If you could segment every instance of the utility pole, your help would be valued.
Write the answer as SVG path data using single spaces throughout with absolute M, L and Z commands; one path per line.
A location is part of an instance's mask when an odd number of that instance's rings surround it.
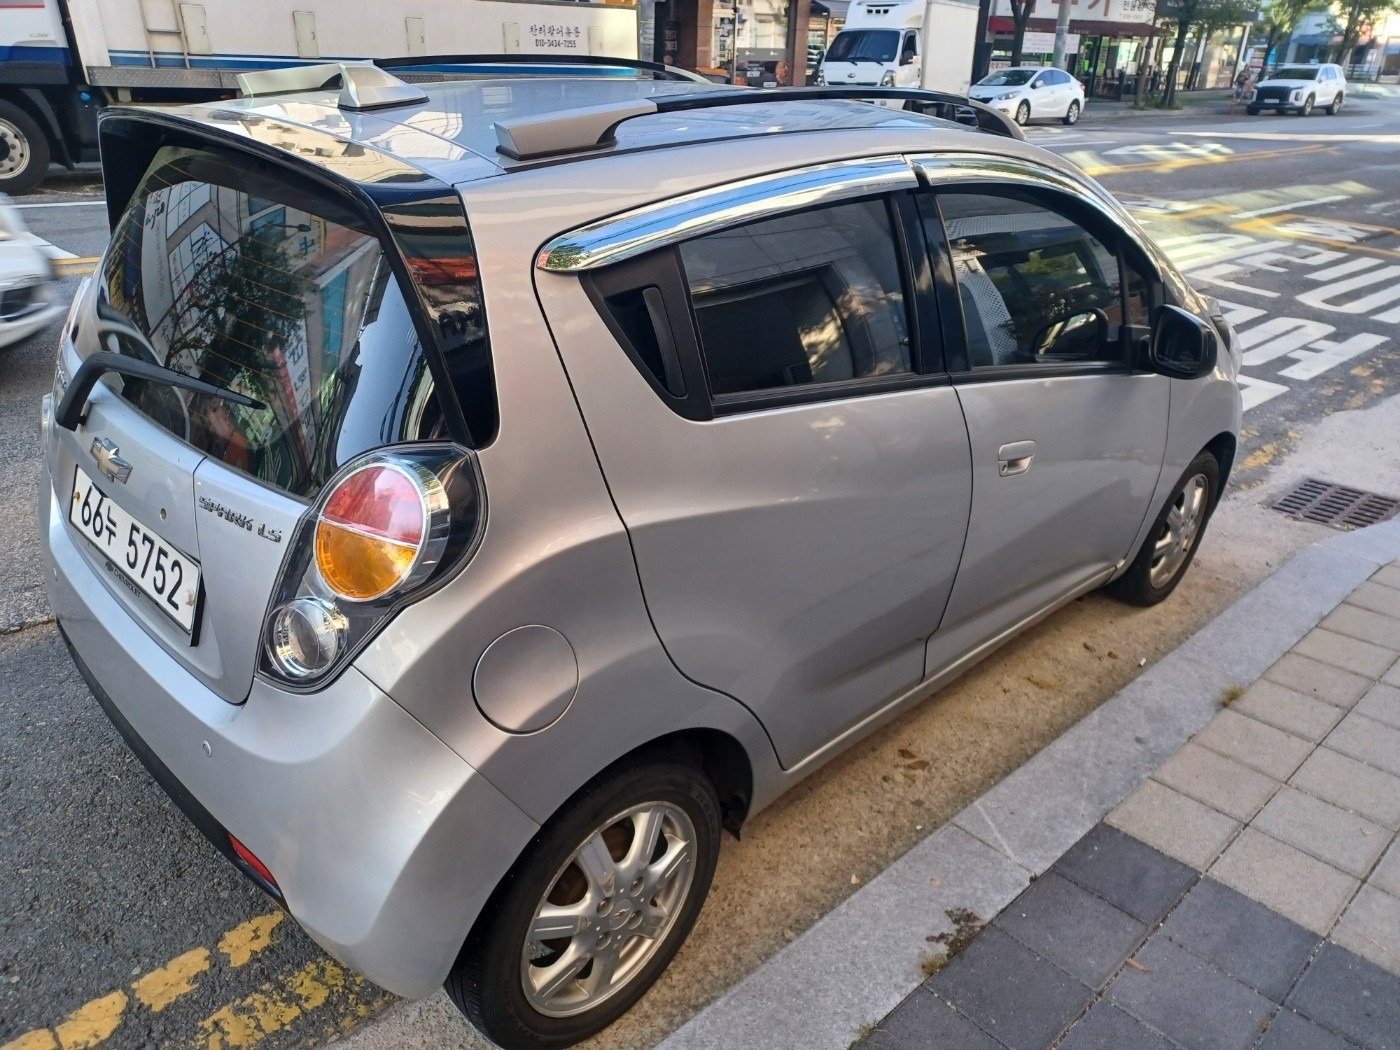
M 990 55 L 992 49 L 987 42 L 989 21 L 994 0 L 979 0 L 971 75 L 971 83 L 975 84 L 986 76 L 989 70 Z M 932 26 L 933 8 L 932 0 L 927 1 L 923 26 L 928 27 Z M 927 77 L 922 83 L 930 83 Z M 926 37 L 929 31 L 927 27 L 925 31 Z
M 1071 0 L 1059 0 L 1055 33 L 1052 64 L 1056 69 L 1066 70 L 1068 29 L 1070 22 Z

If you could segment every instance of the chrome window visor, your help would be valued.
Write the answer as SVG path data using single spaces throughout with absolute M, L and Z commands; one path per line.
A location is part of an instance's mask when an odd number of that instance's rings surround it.
M 956 186 L 986 184 L 1047 189 L 1069 195 L 1092 208 L 1147 254 L 1161 277 L 1166 279 L 1174 286 L 1185 287 L 1162 251 L 1121 205 L 1096 184 L 1082 182 L 1053 169 L 1037 166 L 1017 159 L 980 154 L 929 154 L 909 156 L 909 161 L 925 183 L 936 189 L 946 185 Z
M 919 180 L 905 158 L 892 157 L 836 162 L 729 183 L 650 205 L 576 229 L 549 242 L 540 253 L 536 266 L 550 272 L 577 273 L 633 258 L 657 248 L 744 223 L 787 212 L 844 199 L 915 188 Z

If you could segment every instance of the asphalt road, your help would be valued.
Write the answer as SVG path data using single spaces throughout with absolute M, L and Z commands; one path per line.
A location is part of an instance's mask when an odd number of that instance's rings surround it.
M 41 585 L 33 504 L 37 479 L 38 399 L 49 387 L 56 327 L 0 354 L 0 486 L 13 497 L 0 505 L 0 530 L 8 549 L 0 592 L 0 952 L 0 1050 L 146 1046 L 299 1047 L 356 1027 L 392 1000 L 335 965 L 207 845 L 156 788 L 107 723 L 69 662 L 50 620 Z M 1125 201 L 1200 287 L 1221 299 L 1246 343 L 1246 426 L 1236 487 L 1262 485 L 1310 425 L 1334 412 L 1362 409 L 1393 393 L 1400 376 L 1395 338 L 1400 296 L 1400 91 L 1354 100 L 1338 117 L 1249 117 L 1194 113 L 1113 121 L 1093 111 L 1076 128 L 1035 127 L 1030 139 L 1079 163 Z M 68 294 L 106 242 L 106 214 L 95 182 L 69 179 L 21 201 L 33 230 L 73 258 L 62 265 Z M 674 981 L 658 989 L 652 1026 L 628 1042 L 645 1043 L 723 985 L 683 994 Z M 1000 761 L 1014 765 L 1057 729 L 1013 719 L 997 727 L 1014 738 Z M 716 889 L 721 916 L 731 895 L 781 895 L 782 886 L 739 888 L 723 867 Z M 801 791 L 820 798 L 824 781 L 860 774 L 864 753 L 817 775 Z M 872 842 L 865 875 L 926 827 L 910 823 L 906 837 Z M 782 836 L 803 802 L 768 819 L 757 835 Z M 727 943 L 704 919 L 695 939 L 715 950 Z M 1055 646 L 1054 628 L 1024 637 L 1031 650 Z M 983 681 L 1009 666 L 1009 654 L 983 665 Z M 811 897 L 806 912 L 832 904 L 834 891 Z M 969 772 L 964 793 L 999 770 Z M 926 811 L 929 828 L 956 798 Z M 1094 603 L 1060 618 L 1100 616 Z

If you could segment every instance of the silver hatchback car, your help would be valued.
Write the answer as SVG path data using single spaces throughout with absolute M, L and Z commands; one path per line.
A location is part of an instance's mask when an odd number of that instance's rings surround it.
M 1233 335 L 1110 195 L 1072 165 L 1024 143 L 1007 118 L 970 106 L 979 127 L 855 100 L 851 89 L 718 89 L 643 66 L 624 76 L 439 73 L 427 84 L 352 65 L 246 76 L 244 99 L 175 110 L 109 109 L 101 127 L 112 242 L 64 326 L 53 393 L 44 406 L 41 514 L 56 619 L 96 698 L 150 770 L 222 852 L 289 911 L 326 950 L 394 993 L 421 997 L 444 983 L 465 1014 L 503 1047 L 566 1046 L 606 1027 L 646 991 L 686 939 L 709 888 L 721 839 L 787 788 L 1057 607 L 1100 586 L 1137 605 L 1165 599 L 1187 570 L 1232 465 L 1241 415 Z M 948 97 L 865 89 L 945 111 Z

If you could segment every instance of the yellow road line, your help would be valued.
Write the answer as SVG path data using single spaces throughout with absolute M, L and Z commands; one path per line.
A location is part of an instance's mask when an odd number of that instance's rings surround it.
M 83 265 L 94 265 L 100 261 L 100 256 L 92 257 L 69 257 L 54 259 L 52 261 L 55 266 L 59 268 Z
M 258 991 L 223 1007 L 201 1022 L 193 1045 L 200 1050 L 246 1050 L 333 999 L 351 1002 L 353 1018 L 367 1017 L 374 1002 L 364 994 L 383 999 L 387 994 L 378 992 L 361 977 L 350 973 L 328 958 L 310 963 L 284 979 L 263 984 Z M 329 1027 L 336 1030 L 342 1025 L 335 1020 Z
M 1232 154 L 1174 158 L 1166 161 L 1156 160 L 1136 164 L 1081 166 L 1087 175 L 1097 177 L 1132 172 L 1168 172 L 1194 166 L 1226 164 L 1312 153 L 1335 152 L 1336 147 L 1324 145 Z
M 95 1050 L 119 1028 L 131 1002 L 126 991 L 118 989 L 82 1005 L 54 1027 L 32 1030 L 1 1046 L 0 1050 Z M 139 978 L 130 985 L 131 992 L 139 1004 L 154 1013 L 160 1012 L 182 997 L 196 990 L 195 978 L 210 969 L 212 954 L 208 948 L 196 948 L 172 959 L 169 963 Z M 217 946 L 232 969 L 245 965 L 272 943 L 272 933 L 285 918 L 285 913 L 277 911 L 249 919 L 223 934 Z
M 198 948 L 178 956 L 165 966 L 149 973 L 133 983 L 132 988 L 138 1000 L 153 1012 L 160 1012 L 181 996 L 195 990 L 194 978 L 209 969 L 211 952 L 206 948 Z
M 1255 219 L 1233 224 L 1231 228 L 1244 232 L 1268 237 L 1302 241 L 1321 245 L 1338 250 L 1368 253 L 1388 258 L 1400 258 L 1400 250 L 1335 239 L 1296 230 L 1284 229 L 1275 224 L 1285 222 L 1318 221 L 1306 215 L 1285 213 L 1261 219 Z M 1400 233 L 1385 227 L 1374 227 L 1392 233 Z M 1343 222 L 1346 226 L 1359 226 L 1363 224 Z

